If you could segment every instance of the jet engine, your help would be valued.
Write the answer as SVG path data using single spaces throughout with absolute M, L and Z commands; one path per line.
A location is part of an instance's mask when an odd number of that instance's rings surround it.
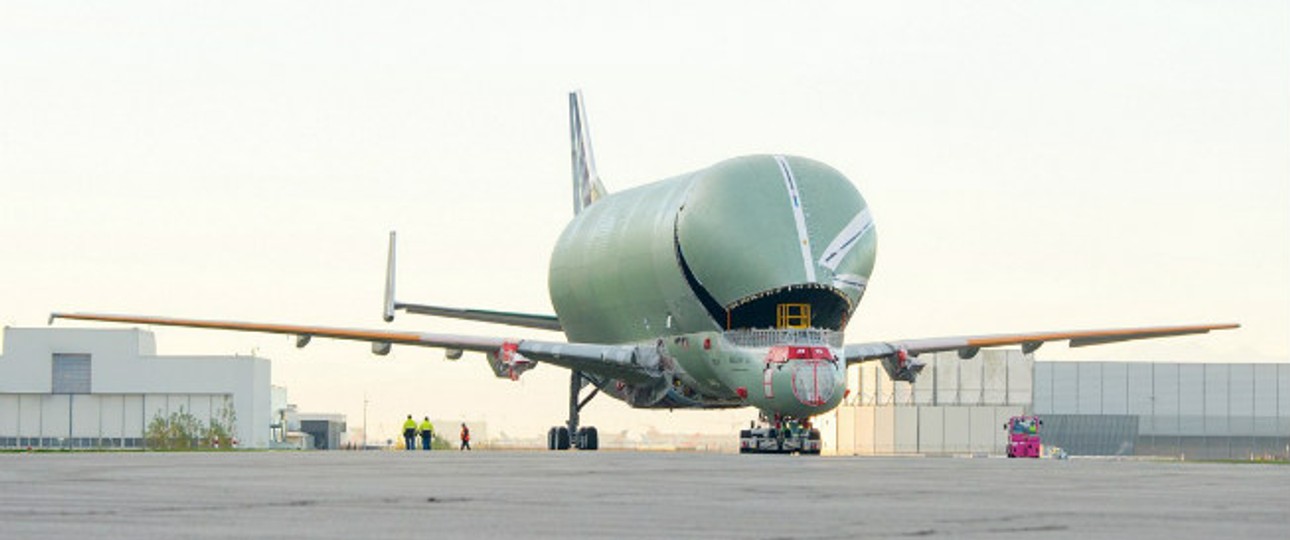
M 905 382 L 914 383 L 918 375 L 925 366 L 925 363 L 918 360 L 915 355 L 911 355 L 907 350 L 900 348 L 894 353 L 881 359 L 881 363 L 887 373 L 892 380 L 907 381 Z
M 536 367 L 537 363 L 525 357 L 518 352 L 519 342 L 506 341 L 497 351 L 487 353 L 489 364 L 497 377 L 517 380 L 523 373 Z

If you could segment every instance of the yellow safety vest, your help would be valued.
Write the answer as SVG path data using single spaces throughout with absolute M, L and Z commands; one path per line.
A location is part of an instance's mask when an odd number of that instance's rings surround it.
M 420 431 L 424 433 L 433 432 L 433 425 L 430 421 L 425 421 L 420 424 Z
M 417 424 L 414 419 L 409 419 L 405 421 L 403 426 L 404 430 L 412 429 L 414 430 L 417 428 Z

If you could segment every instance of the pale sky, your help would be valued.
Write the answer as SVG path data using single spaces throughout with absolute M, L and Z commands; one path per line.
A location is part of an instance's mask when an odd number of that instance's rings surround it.
M 1283 1 L 1039 2 L 468 2 L 464 3 L 0 2 L 0 323 L 40 327 L 51 310 L 93 311 L 548 338 L 550 333 L 405 315 L 389 326 L 379 320 L 386 233 L 400 231 L 399 296 L 402 301 L 551 313 L 545 278 L 551 247 L 571 214 L 566 91 L 584 90 L 600 174 L 612 192 L 752 153 L 792 153 L 826 162 L 850 177 L 872 207 L 879 235 L 879 258 L 869 291 L 848 331 L 849 342 L 980 333 L 1235 321 L 1244 328 L 1212 335 L 1071 350 L 1053 343 L 1038 351 L 1039 359 L 1202 361 L 1289 361 L 1290 345 L 1290 5 Z M 319 340 L 299 351 L 288 336 L 155 328 L 161 354 L 258 354 L 273 360 L 273 378 L 304 411 L 345 413 L 359 427 L 366 393 L 372 432 L 393 431 L 405 414 L 487 420 L 492 432 L 536 437 L 564 419 L 568 372 L 545 365 L 516 383 L 494 379 L 479 354 L 445 363 L 439 350 L 403 347 L 380 359 L 365 344 Z M 756 412 L 633 411 L 619 402 L 599 398 L 584 411 L 584 422 L 602 430 L 731 432 Z

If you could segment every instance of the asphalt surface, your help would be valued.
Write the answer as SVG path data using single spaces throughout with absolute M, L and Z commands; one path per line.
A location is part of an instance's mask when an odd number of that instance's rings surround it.
M 1075 459 L 1069 461 L 947 458 L 854 458 L 615 452 L 386 452 L 92 453 L 0 454 L 0 538 L 154 538 L 299 537 L 307 538 L 582 537 L 823 538 L 944 537 L 1009 538 L 1290 538 L 1290 466 Z

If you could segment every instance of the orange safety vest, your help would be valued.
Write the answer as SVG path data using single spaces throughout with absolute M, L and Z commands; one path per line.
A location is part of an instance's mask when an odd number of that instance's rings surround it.
M 463 427 L 461 431 L 461 440 L 469 442 L 470 438 L 470 433 L 468 428 L 464 427 Z

